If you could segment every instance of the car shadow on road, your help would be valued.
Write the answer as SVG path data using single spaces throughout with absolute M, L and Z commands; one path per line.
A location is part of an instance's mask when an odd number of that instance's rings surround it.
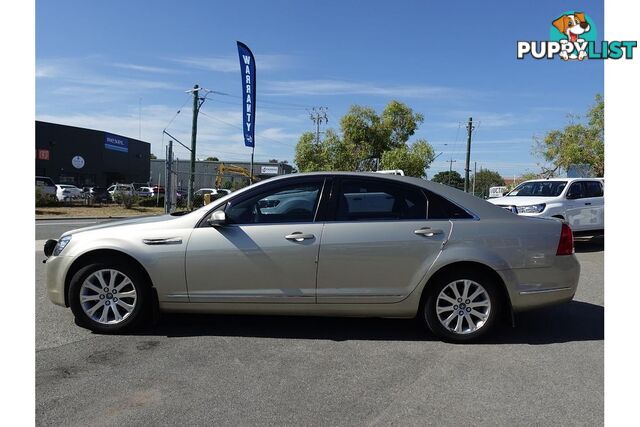
M 599 252 L 604 251 L 604 236 L 596 236 L 594 237 L 585 239 L 577 238 L 574 242 L 575 252 L 578 253 Z
M 174 337 L 208 336 L 309 339 L 340 341 L 361 340 L 406 341 L 433 341 L 437 339 L 422 326 L 418 320 L 414 319 L 342 318 L 315 317 L 217 315 L 189 314 L 163 314 L 156 324 L 137 331 L 136 335 L 152 335 Z M 520 314 L 516 318 L 515 328 L 507 321 L 500 325 L 492 336 L 480 342 L 486 344 L 546 344 L 576 341 L 595 341 L 604 339 L 604 307 L 584 302 L 573 301 L 565 304 Z

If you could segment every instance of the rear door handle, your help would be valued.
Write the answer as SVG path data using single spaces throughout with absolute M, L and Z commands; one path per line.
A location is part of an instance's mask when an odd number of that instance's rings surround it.
M 585 205 L 591 205 L 591 202 L 585 202 Z
M 301 232 L 292 232 L 294 233 L 285 236 L 285 239 L 289 240 L 293 240 L 299 242 L 309 239 L 313 239 L 316 237 L 312 234 L 304 234 Z
M 424 227 L 413 231 L 417 235 L 421 235 L 427 237 L 432 237 L 432 236 L 444 234 L 443 230 L 437 229 L 432 229 L 429 227 Z

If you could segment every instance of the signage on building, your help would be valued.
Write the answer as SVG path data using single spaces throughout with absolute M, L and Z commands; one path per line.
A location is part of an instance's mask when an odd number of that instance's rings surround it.
M 47 162 L 50 158 L 50 153 L 48 149 L 37 149 L 36 152 L 37 156 L 37 160 L 47 160 Z
M 277 166 L 261 166 L 261 172 L 259 172 L 263 175 L 277 175 L 279 170 L 279 167 Z
M 74 168 L 79 169 L 83 168 L 85 164 L 85 160 L 81 156 L 77 155 L 72 158 L 72 164 Z
M 128 139 L 123 137 L 109 134 L 105 133 L 105 140 L 104 145 L 105 149 L 123 152 L 128 153 Z

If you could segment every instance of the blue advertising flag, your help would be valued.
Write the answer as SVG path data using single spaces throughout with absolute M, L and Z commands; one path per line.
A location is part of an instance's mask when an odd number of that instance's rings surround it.
M 254 147 L 255 142 L 254 137 L 256 88 L 255 62 L 254 57 L 250 49 L 244 44 L 238 41 L 237 43 L 242 79 L 243 118 L 243 129 L 245 146 L 250 147 Z

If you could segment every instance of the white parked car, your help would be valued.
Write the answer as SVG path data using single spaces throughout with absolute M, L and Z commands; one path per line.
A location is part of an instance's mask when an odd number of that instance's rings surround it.
M 226 189 L 206 188 L 202 188 L 195 191 L 193 195 L 199 195 L 203 196 L 206 194 L 218 195 L 223 196 L 227 195 L 231 193 L 231 190 Z
M 113 198 L 113 196 L 117 193 L 123 194 L 130 195 L 134 194 L 135 191 L 133 186 L 130 184 L 114 184 L 116 185 L 111 185 L 107 190 L 111 197 Z
M 79 188 L 73 185 L 63 184 L 56 184 L 56 196 L 59 201 L 68 201 L 74 199 L 78 199 L 83 197 L 83 191 Z
M 536 217 L 559 218 L 568 222 L 575 234 L 593 235 L 604 231 L 604 180 L 599 178 L 555 178 L 551 179 L 540 179 L 523 182 L 503 197 L 490 199 L 486 201 L 505 208 L 519 215 Z
M 153 188 L 144 186 L 142 187 L 141 187 L 137 190 L 136 194 L 141 197 L 153 197 L 154 195 L 154 193 Z
M 57 194 L 57 188 L 52 179 L 48 177 L 36 176 L 36 181 L 35 179 L 36 185 L 36 189 L 40 189 L 42 194 L 51 198 L 56 198 Z

